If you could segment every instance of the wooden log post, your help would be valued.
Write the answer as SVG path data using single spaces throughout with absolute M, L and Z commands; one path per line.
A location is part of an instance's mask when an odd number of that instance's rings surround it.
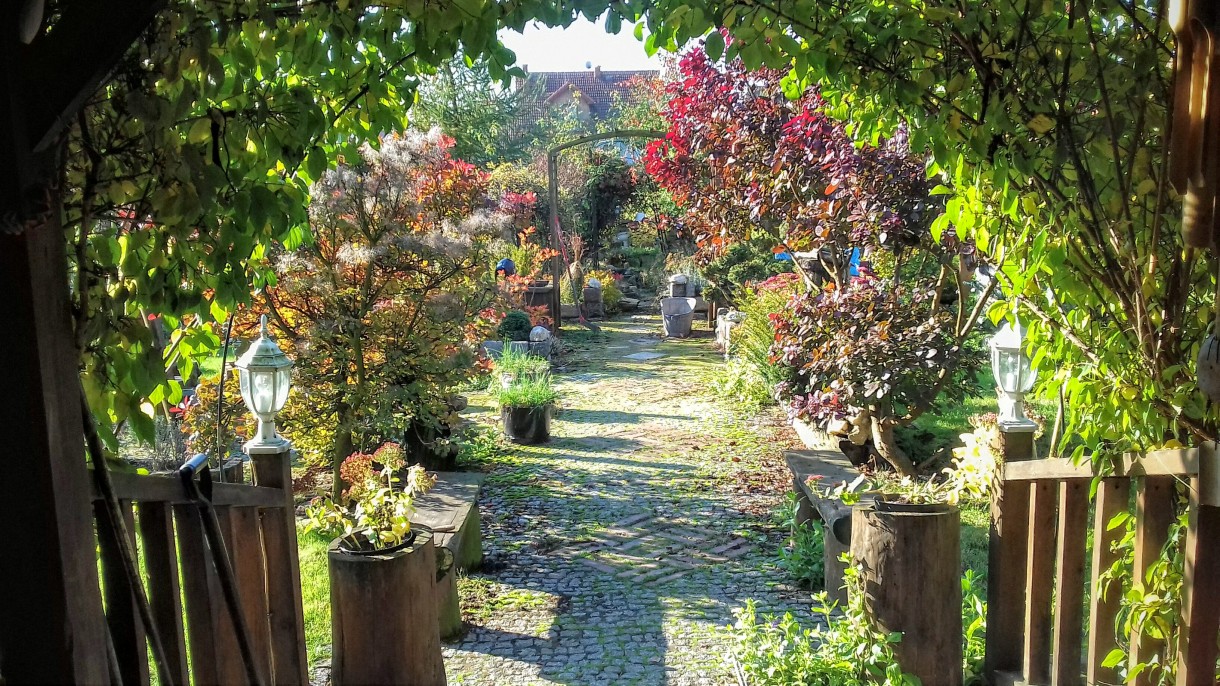
M 868 612 L 881 632 L 902 632 L 902 639 L 894 648 L 897 660 L 903 671 L 915 675 L 925 684 L 960 686 L 963 682 L 960 566 L 960 517 L 956 506 L 885 506 L 885 510 L 859 505 L 853 511 L 851 546 L 852 556 L 860 567 L 863 599 Z
M 464 626 L 461 616 L 460 604 L 456 581 L 457 577 L 457 569 L 456 565 L 445 572 L 437 582 L 436 589 L 439 629 L 439 636 L 445 640 L 450 640 L 460 637 L 464 631 Z
M 328 551 L 331 592 L 332 633 L 332 682 L 337 686 L 353 684 L 403 684 L 409 686 L 435 686 L 446 684 L 440 641 L 436 580 L 437 568 L 432 532 L 422 527 L 415 527 L 415 539 L 407 547 L 388 553 L 362 555 L 343 552 L 335 540 Z
M 6 63 L 0 73 L 0 197 L 0 317 L 8 334 L 0 344 L 0 366 L 5 370 L 6 382 L 0 405 L 6 431 L 0 455 L 6 470 L 0 481 L 0 518 L 15 525 L 21 540 L 34 542 L 0 555 L 0 679 L 10 683 L 104 683 L 108 681 L 106 627 L 100 588 L 82 426 L 78 356 L 70 316 L 67 264 L 58 182 L 62 176 L 64 131 L 164 3 L 160 0 L 136 0 L 116 4 L 80 3 L 49 10 L 40 2 L 0 2 L 0 58 Z
M 99 585 L 89 479 L 84 453 L 78 373 L 80 360 L 73 347 L 68 301 L 66 264 L 57 198 L 45 223 L 21 234 L 0 234 L 0 317 L 11 333 L 0 346 L 0 366 L 5 370 L 6 386 L 0 397 L 0 408 L 7 430 L 1 453 L 7 468 L 0 480 L 0 516 L 17 526 L 22 540 L 37 542 L 0 555 L 0 618 L 0 674 L 10 682 L 97 683 L 108 681 L 105 619 Z

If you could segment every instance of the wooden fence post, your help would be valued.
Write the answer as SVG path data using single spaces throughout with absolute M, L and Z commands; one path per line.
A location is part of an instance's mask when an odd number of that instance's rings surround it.
M 989 550 L 988 598 L 985 672 L 989 677 L 997 671 L 1015 671 L 1021 669 L 1024 643 L 1025 581 L 1028 553 L 1030 496 L 1030 481 L 1006 482 L 1003 477 L 1004 463 L 1033 459 L 1033 431 L 1005 431 L 1001 429 L 1002 455 L 992 487 L 991 518 Z
M 272 657 L 273 682 L 277 684 L 309 684 L 303 617 L 303 610 L 295 508 L 292 491 L 290 444 L 270 449 L 247 444 L 247 450 L 254 464 L 255 483 L 259 486 L 281 489 L 284 495 L 284 508 L 264 510 L 262 524 L 263 542 L 267 559 L 276 563 L 267 565 L 267 591 Z
M 1220 536 L 1220 459 L 1213 443 L 1201 451 L 1199 476 L 1191 480 L 1189 522 L 1185 543 L 1182 619 L 1179 632 L 1177 685 L 1182 686 L 1214 680 L 1217 659 L 1217 637 L 1220 632 L 1220 551 L 1215 544 Z
M 10 682 L 99 683 L 108 681 L 106 628 L 98 579 L 89 480 L 84 450 L 77 357 L 69 316 L 66 263 L 57 199 L 46 221 L 15 235 L 0 232 L 0 319 L 11 333 L 0 344 L 0 368 L 5 369 L 5 390 L 0 395 L 0 413 L 8 429 L 1 452 L 6 470 L 0 481 L 0 517 L 17 527 L 21 539 L 34 543 L 0 555 L 0 618 L 0 673 Z M 0 128 L 7 122 L 5 106 L 0 105 Z M 10 151 L 6 137 L 0 135 L 0 151 Z

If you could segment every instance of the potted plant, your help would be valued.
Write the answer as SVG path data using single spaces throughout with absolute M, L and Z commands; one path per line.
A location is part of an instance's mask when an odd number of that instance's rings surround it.
M 836 489 L 846 504 L 854 504 L 851 520 L 850 549 L 853 560 L 858 565 L 864 606 L 882 633 L 901 632 L 902 640 L 894 646 L 896 660 L 904 671 L 918 676 L 924 683 L 959 685 L 964 681 L 961 669 L 962 626 L 958 612 L 961 602 L 960 567 L 960 516 L 951 487 L 929 480 L 883 478 L 872 481 L 863 476 L 844 489 Z
M 332 623 L 332 680 L 334 684 L 445 683 L 439 628 L 438 595 L 435 589 L 438 567 L 431 529 L 410 524 L 416 497 L 429 489 L 435 481 L 418 465 L 408 468 L 402 484 L 395 475 L 406 467 L 406 456 L 400 445 L 387 442 L 372 454 L 356 453 L 343 460 L 339 473 L 347 487 L 338 503 L 330 498 L 317 500 L 307 508 L 306 527 L 335 537 L 328 550 Z
M 550 439 L 550 424 L 558 394 L 552 387 L 549 374 L 545 374 L 540 377 L 521 381 L 507 388 L 500 389 L 497 394 L 497 398 L 506 437 L 516 443 L 529 445 L 546 442 Z

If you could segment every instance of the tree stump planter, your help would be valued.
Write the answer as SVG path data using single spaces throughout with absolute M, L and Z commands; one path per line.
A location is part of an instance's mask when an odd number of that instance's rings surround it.
M 960 686 L 963 682 L 960 566 L 960 517 L 957 507 L 946 505 L 910 505 L 877 502 L 854 507 L 852 517 L 851 552 L 855 562 L 861 567 L 860 578 L 865 607 L 882 632 L 902 632 L 902 639 L 894 648 L 898 662 L 904 671 L 915 675 L 925 684 Z
M 541 407 L 505 407 L 501 409 L 501 415 L 505 436 L 511 441 L 518 444 L 531 445 L 547 442 L 550 438 L 550 425 L 554 406 L 549 404 Z
M 437 560 L 432 531 L 416 525 L 411 540 L 397 547 L 378 551 L 348 551 L 336 540 L 329 546 L 328 557 L 331 587 L 332 639 L 332 683 L 338 686 L 349 684 L 403 684 L 413 686 L 443 686 L 446 681 L 440 641 L 437 590 Z

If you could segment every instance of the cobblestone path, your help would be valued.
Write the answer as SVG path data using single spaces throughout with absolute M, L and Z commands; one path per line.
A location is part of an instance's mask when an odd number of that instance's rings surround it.
M 753 597 L 762 611 L 809 613 L 809 594 L 790 587 L 774 565 L 783 534 L 774 518 L 789 482 L 781 454 L 792 434 L 774 416 L 748 417 L 714 398 L 702 378 L 719 361 L 706 331 L 689 340 L 661 341 L 659 317 L 642 315 L 602 324 L 602 333 L 567 330 L 565 369 L 556 375 L 562 396 L 551 443 L 534 447 L 517 446 L 479 466 L 489 472 L 480 503 L 487 560 L 484 570 L 460 580 L 468 634 L 444 648 L 449 684 L 697 685 L 734 683 L 724 628 L 732 622 L 732 610 Z M 470 418 L 491 425 L 495 419 L 487 398 L 474 395 Z

